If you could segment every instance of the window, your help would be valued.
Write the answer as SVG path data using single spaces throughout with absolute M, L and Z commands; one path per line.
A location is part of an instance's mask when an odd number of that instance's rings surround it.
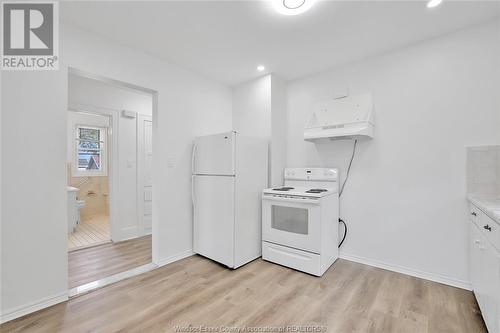
M 106 128 L 77 125 L 76 130 L 75 157 L 73 170 L 74 176 L 107 176 L 107 155 L 106 142 L 107 132 Z

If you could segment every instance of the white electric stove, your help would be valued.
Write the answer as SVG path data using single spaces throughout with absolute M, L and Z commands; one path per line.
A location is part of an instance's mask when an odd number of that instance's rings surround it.
M 329 168 L 286 168 L 284 174 L 284 185 L 264 190 L 262 196 L 262 258 L 266 260 L 315 275 L 320 276 L 329 268 L 338 257 L 338 220 L 339 216 L 338 177 L 338 170 Z

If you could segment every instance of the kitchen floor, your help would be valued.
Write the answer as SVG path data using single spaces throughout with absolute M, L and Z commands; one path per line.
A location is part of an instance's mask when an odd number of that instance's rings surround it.
M 151 235 L 116 243 L 110 243 L 80 250 L 74 251 L 69 253 L 69 265 L 68 269 L 69 273 L 69 287 L 72 288 L 91 282 L 147 264 L 151 262 L 152 258 Z
M 107 215 L 101 214 L 88 217 L 76 226 L 74 232 L 68 235 L 68 251 L 71 251 L 110 242 L 110 229 L 109 216 Z
M 4 324 L 1 328 L 11 332 L 86 332 L 90 331 L 109 332 L 123 331 L 132 332 L 169 332 L 182 331 L 182 326 L 192 325 L 241 327 L 245 326 L 318 325 L 331 332 L 487 332 L 472 293 L 468 291 L 340 259 L 320 278 L 309 275 L 263 261 L 259 259 L 236 270 L 230 270 L 200 256 L 193 256 L 141 275 L 120 282 L 52 307 Z

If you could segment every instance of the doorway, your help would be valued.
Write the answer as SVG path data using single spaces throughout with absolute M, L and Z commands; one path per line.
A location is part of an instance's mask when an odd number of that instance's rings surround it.
M 72 296 L 134 274 L 152 269 L 157 266 L 152 264 L 152 182 L 151 169 L 152 163 L 153 93 L 118 81 L 94 76 L 72 69 L 69 74 L 68 85 L 69 96 L 68 137 L 76 140 L 71 156 L 73 163 L 68 168 L 68 177 L 71 187 L 77 188 L 77 203 L 84 207 L 80 209 L 81 223 L 77 223 L 75 231 L 89 231 L 92 235 L 86 235 L 87 240 L 94 235 L 96 241 L 87 246 L 70 249 L 72 243 L 69 239 L 68 269 L 69 293 Z M 94 120 L 94 122 L 82 122 L 82 117 Z M 75 167 L 79 162 L 83 171 Z M 74 179 L 74 175 L 82 177 Z
M 68 226 L 68 251 L 74 251 L 111 242 L 111 233 L 109 205 L 109 161 L 112 160 L 110 145 L 111 122 L 109 115 L 70 111 L 68 115 L 68 157 L 67 161 L 68 189 L 68 204 L 75 207 L 69 207 Z

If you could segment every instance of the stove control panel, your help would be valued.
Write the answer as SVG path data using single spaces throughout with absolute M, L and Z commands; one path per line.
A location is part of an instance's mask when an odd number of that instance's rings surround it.
M 338 181 L 338 169 L 330 168 L 286 168 L 284 172 L 284 180 L 303 180 L 326 181 Z

